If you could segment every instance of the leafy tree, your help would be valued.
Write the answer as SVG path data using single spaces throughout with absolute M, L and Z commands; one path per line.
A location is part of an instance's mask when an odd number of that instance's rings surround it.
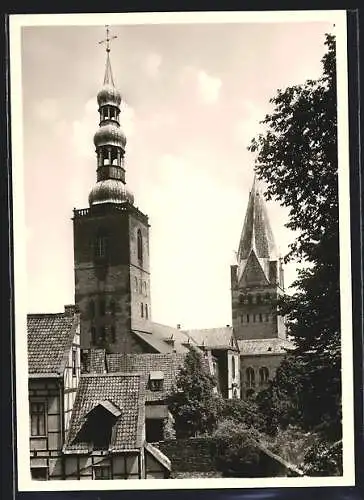
M 280 305 L 281 312 L 286 317 L 289 333 L 296 347 L 287 361 L 281 368 L 271 387 L 271 403 L 281 423 L 284 414 L 276 403 L 282 400 L 289 410 L 289 420 L 300 422 L 304 428 L 320 432 L 324 439 L 333 442 L 341 438 L 341 356 L 339 258 L 337 120 L 336 89 L 335 37 L 326 34 L 327 51 L 322 60 L 323 73 L 320 78 L 281 90 L 271 100 L 275 110 L 262 121 L 266 128 L 265 132 L 252 141 L 249 149 L 256 154 L 255 169 L 259 178 L 267 182 L 266 198 L 277 200 L 284 206 L 289 208 L 289 220 L 287 227 L 299 233 L 284 260 L 295 259 L 303 265 L 294 284 L 295 294 L 284 299 Z
M 254 477 L 263 475 L 260 469 L 260 451 L 256 444 L 260 438 L 259 432 L 243 424 L 231 419 L 227 419 L 220 422 L 216 430 L 213 435 L 216 447 L 216 463 L 217 467 L 225 476 Z
M 221 399 L 213 392 L 216 385 L 215 378 L 210 374 L 205 364 L 201 353 L 192 347 L 187 354 L 183 365 L 176 379 L 176 386 L 167 399 L 169 409 L 175 420 L 175 429 L 177 438 L 193 437 L 199 434 L 209 433 L 213 431 L 216 426 L 220 409 Z
M 226 399 L 222 401 L 220 408 L 219 421 L 232 420 L 237 424 L 242 424 L 249 428 L 253 428 L 260 431 L 266 429 L 266 424 L 265 415 L 261 412 L 259 410 L 258 404 L 252 399 L 247 400 L 237 399 Z

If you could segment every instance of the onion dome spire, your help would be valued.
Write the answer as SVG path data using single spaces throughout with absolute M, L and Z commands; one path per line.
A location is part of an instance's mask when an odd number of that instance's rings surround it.
M 89 205 L 93 205 L 105 203 L 134 203 L 133 196 L 126 187 L 124 156 L 125 158 L 126 137 L 120 125 L 119 118 L 120 114 L 121 94 L 115 87 L 110 60 L 110 41 L 118 37 L 114 36 L 110 37 L 109 27 L 106 25 L 106 38 L 98 43 L 102 44 L 106 44 L 106 62 L 104 80 L 103 86 L 97 95 L 98 109 L 100 117 L 99 127 L 94 136 L 94 144 L 96 149 L 97 159 L 97 183 L 91 191 L 89 195 Z

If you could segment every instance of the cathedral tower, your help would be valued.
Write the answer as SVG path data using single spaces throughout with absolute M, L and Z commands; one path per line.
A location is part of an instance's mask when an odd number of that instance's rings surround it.
M 238 340 L 286 338 L 286 333 L 283 318 L 277 315 L 277 299 L 284 293 L 283 270 L 282 261 L 278 254 L 272 230 L 269 221 L 263 194 L 259 188 L 255 177 L 251 189 L 237 256 L 237 264 L 231 267 L 231 285 L 233 326 L 235 334 Z
M 125 151 L 127 140 L 120 124 L 121 105 L 122 99 L 120 92 L 115 88 L 110 59 L 110 40 L 108 27 L 106 39 L 101 42 L 106 44 L 106 65 L 103 85 L 97 96 L 99 119 L 99 127 L 94 136 L 94 141 L 97 163 L 96 171 L 97 177 L 95 186 L 90 191 L 88 208 L 74 210 L 73 222 L 74 240 L 75 300 L 79 310 L 81 322 L 81 348 L 104 347 L 110 352 L 134 352 L 131 330 L 151 332 L 150 274 L 149 265 L 149 228 L 148 217 L 134 206 L 134 198 L 126 183 Z

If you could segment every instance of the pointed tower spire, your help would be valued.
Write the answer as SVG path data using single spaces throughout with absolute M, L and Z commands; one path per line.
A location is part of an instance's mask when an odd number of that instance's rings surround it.
M 106 63 L 104 79 L 104 85 L 110 85 L 115 86 L 111 67 L 110 56 L 110 42 L 118 37 L 115 35 L 110 38 L 110 34 L 109 25 L 106 25 L 106 38 L 100 41 L 99 40 L 99 44 L 105 44 L 106 46 L 106 51 L 107 55 L 106 59 Z
M 252 187 L 249 196 L 248 204 L 243 227 L 240 239 L 237 258 L 239 267 L 238 274 L 238 280 L 240 279 L 250 256 L 252 252 L 260 263 L 263 270 L 268 278 L 269 270 L 269 261 L 277 261 L 279 257 L 269 219 L 263 194 L 260 188 L 256 175 L 254 175 Z

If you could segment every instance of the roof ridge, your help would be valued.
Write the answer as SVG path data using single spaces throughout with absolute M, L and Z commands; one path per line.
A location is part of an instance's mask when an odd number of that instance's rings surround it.
M 27 317 L 46 317 L 59 316 L 70 317 L 72 316 L 68 316 L 63 312 L 58 312 L 56 313 L 27 313 Z
M 93 378 L 110 377 L 131 376 L 142 376 L 144 375 L 140 372 L 136 371 L 137 372 L 118 372 L 98 373 L 85 373 L 81 374 L 81 378 Z

